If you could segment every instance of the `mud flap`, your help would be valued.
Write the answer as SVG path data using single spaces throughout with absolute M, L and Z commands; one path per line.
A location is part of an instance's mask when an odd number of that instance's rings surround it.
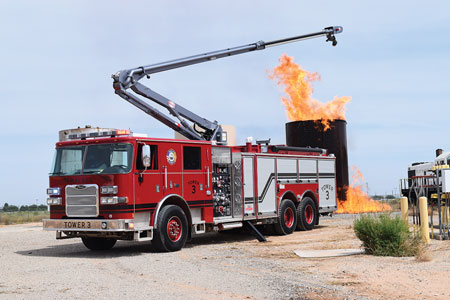
M 192 239 L 192 229 L 191 227 L 188 231 L 187 240 L 185 241 L 190 242 Z

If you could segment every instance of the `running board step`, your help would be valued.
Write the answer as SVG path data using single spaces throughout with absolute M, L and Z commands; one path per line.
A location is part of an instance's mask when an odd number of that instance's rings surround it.
M 266 239 L 258 229 L 249 221 L 244 221 L 244 227 L 260 242 L 264 242 L 268 241 Z
M 219 224 L 220 231 L 221 230 L 228 230 L 238 228 L 244 227 L 243 226 L 242 222 L 233 222 L 231 223 L 223 223 Z

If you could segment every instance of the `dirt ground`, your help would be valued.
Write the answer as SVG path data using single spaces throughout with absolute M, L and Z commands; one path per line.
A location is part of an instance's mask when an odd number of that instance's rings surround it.
M 353 215 L 338 215 L 332 218 L 322 218 L 320 226 L 312 231 L 295 233 L 287 236 L 268 235 L 266 243 L 260 243 L 245 233 L 208 234 L 194 238 L 182 251 L 171 253 L 152 253 L 146 243 L 120 242 L 111 250 L 99 253 L 87 250 L 78 239 L 55 240 L 53 232 L 44 232 L 39 224 L 14 225 L 0 227 L 0 299 L 84 299 L 88 298 L 111 299 L 122 297 L 137 299 L 151 298 L 164 299 L 450 299 L 450 241 L 432 240 L 428 250 L 432 261 L 420 261 L 415 258 L 376 257 L 367 255 L 325 258 L 301 258 L 294 254 L 294 250 L 307 250 L 359 248 L 360 242 L 352 231 Z
M 419 260 L 413 257 L 404 258 L 388 257 L 378 257 L 367 255 L 358 255 L 330 258 L 299 258 L 292 254 L 294 250 L 310 250 L 359 248 L 361 244 L 354 234 L 352 226 L 354 215 L 338 215 L 333 218 L 323 219 L 320 226 L 313 231 L 296 233 L 292 235 L 280 237 L 270 237 L 268 243 L 250 248 L 254 254 L 264 256 L 287 260 L 291 268 L 297 270 L 303 270 L 308 277 L 327 284 L 342 287 L 332 295 L 317 293 L 312 293 L 308 296 L 314 299 L 333 299 L 340 298 L 344 294 L 348 294 L 365 297 L 371 299 L 450 299 L 450 241 L 444 241 L 432 240 L 426 251 L 427 261 Z M 298 240 L 301 234 L 301 241 Z

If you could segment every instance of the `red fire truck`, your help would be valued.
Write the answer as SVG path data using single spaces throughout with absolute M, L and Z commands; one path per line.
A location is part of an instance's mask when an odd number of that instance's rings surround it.
M 115 93 L 189 139 L 188 140 L 151 138 L 125 130 L 89 128 L 61 131 L 50 176 L 50 186 L 47 190 L 51 218 L 43 221 L 43 229 L 56 231 L 56 239 L 81 238 L 85 246 L 92 250 L 103 250 L 112 248 L 118 240 L 150 241 L 156 251 L 178 251 L 195 234 L 245 227 L 261 241 L 266 240 L 255 225 L 273 226 L 277 234 L 289 234 L 296 230 L 311 230 L 319 221 L 319 215 L 328 214 L 336 210 L 335 156 L 327 154 L 326 149 L 291 147 L 280 145 L 270 145 L 270 140 L 253 142 L 250 137 L 243 146 L 227 146 L 227 134 L 216 121 L 212 122 L 195 114 L 138 82 L 142 78 L 150 74 L 224 57 L 263 49 L 270 46 L 322 36 L 336 45 L 335 34 L 342 32 L 342 27 L 336 26 L 326 28 L 319 32 L 265 43 L 261 41 L 256 43 L 147 66 L 121 71 L 113 75 Z M 144 101 L 138 95 L 151 100 L 167 109 L 177 122 Z

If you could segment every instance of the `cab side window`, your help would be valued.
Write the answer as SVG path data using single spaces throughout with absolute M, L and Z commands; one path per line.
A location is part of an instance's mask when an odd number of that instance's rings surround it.
M 184 146 L 183 149 L 183 160 L 184 170 L 201 170 L 201 148 L 199 147 Z
M 158 146 L 154 145 L 150 145 L 151 153 L 151 166 L 146 169 L 149 170 L 157 170 L 158 168 L 158 156 L 157 154 L 158 150 Z M 138 144 L 138 147 L 136 161 L 136 169 L 139 170 L 143 170 L 146 168 L 143 166 L 142 159 L 142 148 L 143 144 Z

